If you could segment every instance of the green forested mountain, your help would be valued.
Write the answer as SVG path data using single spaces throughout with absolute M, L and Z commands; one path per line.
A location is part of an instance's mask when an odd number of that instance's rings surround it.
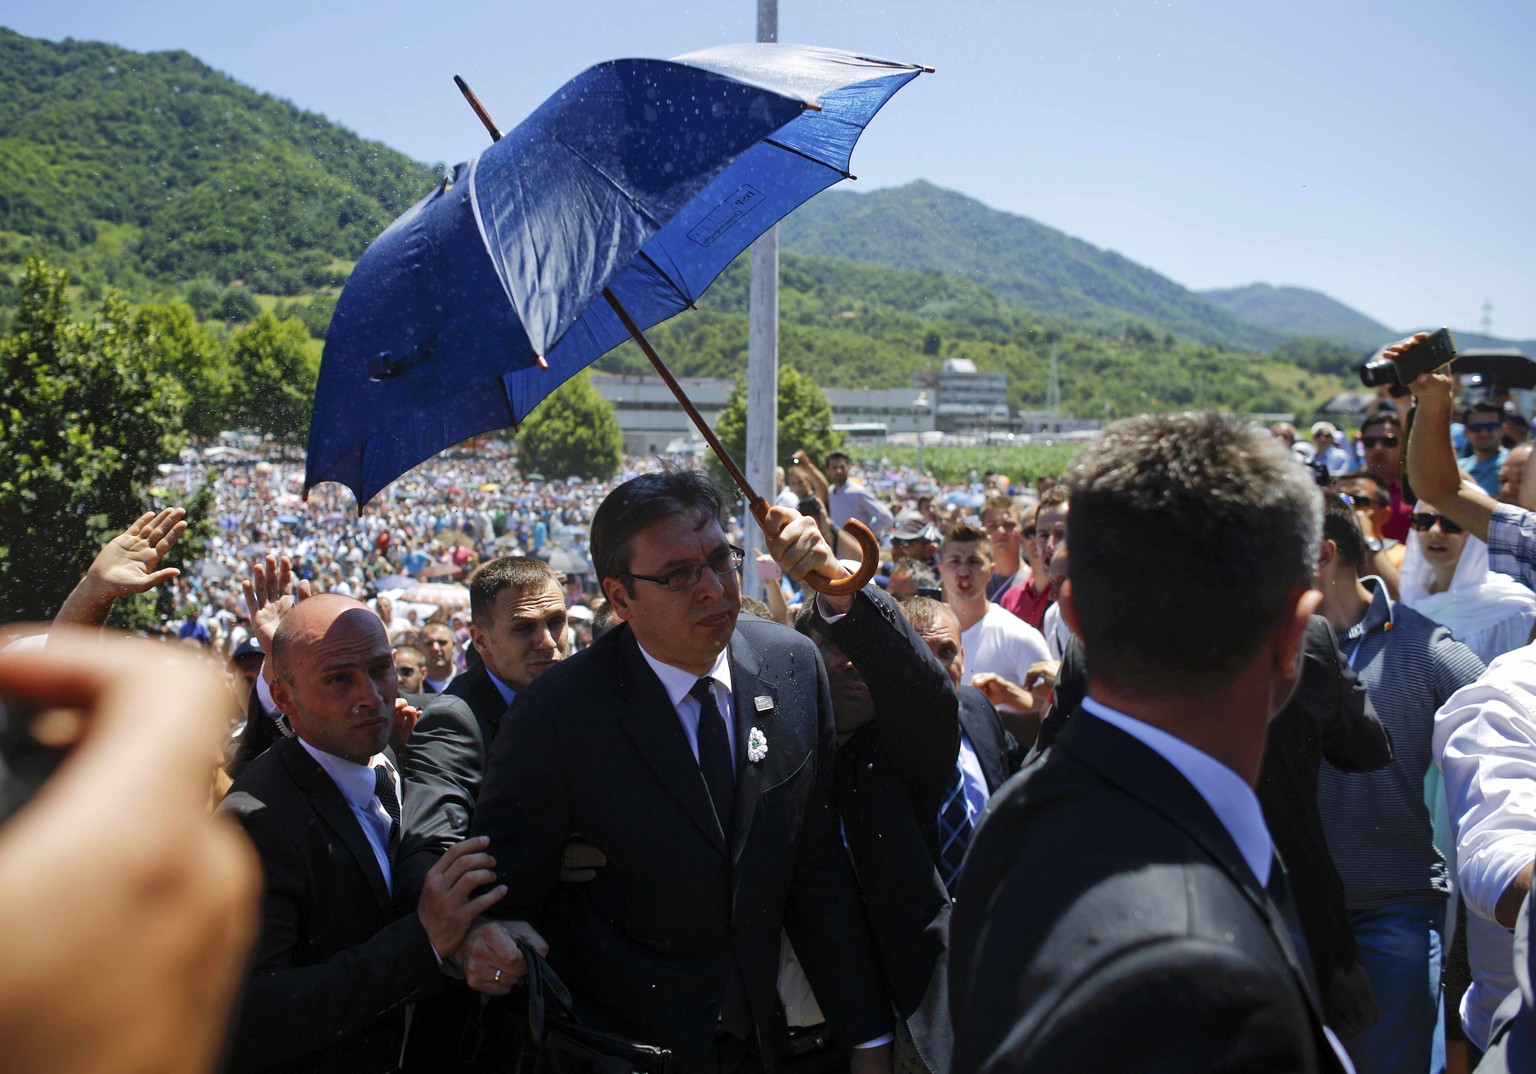
M 133 301 L 185 301 L 220 341 L 264 311 L 297 318 L 313 337 L 323 337 L 339 284 L 362 249 L 391 219 L 432 187 L 435 171 L 314 115 L 240 85 L 184 53 L 139 54 L 105 44 L 37 41 L 0 28 L 0 329 L 14 308 L 24 260 L 36 252 L 69 272 L 91 303 L 110 285 Z M 1028 220 L 995 212 L 959 194 L 921 183 L 864 196 L 831 191 L 803 206 L 787 221 L 782 294 L 781 358 L 824 386 L 895 386 L 953 356 L 1010 373 L 1010 402 L 1026 410 L 1044 405 L 1050 350 L 1060 355 L 1064 408 L 1092 417 L 1176 406 L 1209 405 L 1248 410 L 1308 409 L 1310 400 L 1336 389 L 1337 355 L 1296 354 L 1265 361 L 1251 353 L 1281 337 L 1242 322 L 1152 271 Z M 746 267 L 738 263 L 693 311 L 657 328 L 655 338 L 678 373 L 736 376 L 746 367 Z M 638 368 L 639 354 L 626 346 L 602 363 L 609 369 Z
M 1209 301 L 1243 320 L 1287 334 L 1318 338 L 1363 351 L 1389 342 L 1402 335 L 1322 293 L 1298 287 L 1276 287 L 1262 282 L 1238 288 L 1208 290 L 1199 293 Z
M 1259 349 L 1277 345 L 1283 334 L 1241 320 L 1167 278 L 1112 251 L 1105 251 L 1027 218 L 995 210 L 965 195 L 919 181 L 900 187 L 862 194 L 829 190 L 795 211 L 780 228 L 786 249 L 918 271 L 934 271 L 960 276 L 987 286 L 1010 302 L 1083 321 L 1114 330 L 1139 322 L 1211 343 Z
M 141 54 L 101 43 L 36 41 L 0 27 L 0 251 L 14 253 L 30 239 L 71 255 L 63 259 L 78 271 L 98 270 L 112 282 L 129 283 L 137 276 L 166 282 L 206 277 L 222 284 L 241 278 L 253 289 L 289 295 L 337 281 L 375 235 L 429 187 L 430 170 L 382 144 L 367 141 L 324 118 L 243 86 L 183 52 Z

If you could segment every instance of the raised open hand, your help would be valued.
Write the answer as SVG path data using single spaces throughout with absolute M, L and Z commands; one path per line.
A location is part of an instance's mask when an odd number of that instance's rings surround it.
M 96 583 L 115 597 L 144 592 L 180 573 L 176 568 L 158 568 L 160 561 L 177 542 L 187 526 L 184 508 L 172 507 L 157 512 L 147 512 L 101 549 L 89 570 Z
M 250 579 L 243 581 L 242 587 L 246 604 L 251 620 L 251 629 L 264 653 L 270 653 L 274 635 L 281 617 L 299 601 L 312 595 L 309 580 L 299 580 L 295 585 L 292 581 L 291 560 L 286 556 L 278 557 L 268 554 L 263 562 L 258 560 L 252 564 Z

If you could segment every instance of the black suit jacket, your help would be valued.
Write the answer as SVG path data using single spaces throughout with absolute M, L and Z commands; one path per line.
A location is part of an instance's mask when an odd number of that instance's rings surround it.
M 952 926 L 951 994 L 956 1040 L 955 1071 L 1103 1071 L 1124 1069 L 1199 1072 L 1334 1071 L 1340 1068 L 1324 1036 L 1315 998 L 1281 920 L 1221 823 L 1192 785 L 1156 753 L 1105 721 L 1079 712 L 1060 734 L 1053 749 L 996 797 L 973 843 L 963 872 Z
M 427 701 L 402 753 L 401 777 L 406 786 L 404 834 L 398 861 L 399 888 L 404 894 L 419 895 L 427 871 L 448 848 L 468 835 L 470 818 L 483 779 L 490 748 L 507 706 L 482 665 L 455 677 L 441 694 L 424 696 Z
M 1019 768 L 1025 752 L 1010 733 L 1004 728 L 995 708 L 982 691 L 972 686 L 962 686 L 958 691 L 960 725 L 973 746 L 986 781 L 989 794 L 995 794 Z
M 397 1061 L 405 1032 L 405 1006 L 437 989 L 442 979 L 429 940 L 415 912 L 398 913 L 368 840 L 336 784 L 295 739 L 288 737 L 251 762 L 219 807 L 240 821 L 258 851 L 264 874 L 261 933 L 253 955 L 250 977 L 236 1013 L 231 1064 L 234 1071 L 384 1071 Z
M 497 735 L 472 824 L 473 834 L 486 834 L 508 893 L 491 913 L 533 920 L 550 945 L 550 961 L 574 993 L 577 1009 L 598 1026 L 673 1049 L 676 1072 L 703 1070 L 709 1062 L 728 973 L 734 961 L 767 1063 L 779 1053 L 776 985 L 782 929 L 787 931 L 838 1039 L 854 1044 L 890 1031 L 890 1020 L 855 882 L 839 836 L 831 802 L 833 724 L 825 670 L 811 641 L 775 624 L 743 616 L 730 643 L 736 738 L 737 791 L 735 831 L 721 832 L 703 777 L 675 711 L 626 623 L 520 690 Z M 563 847 L 578 832 L 606 855 L 608 864 L 587 884 L 558 884 Z M 766 737 L 767 755 L 755 764 L 745 754 L 754 728 Z
M 1297 913 L 1309 947 L 1328 1025 L 1343 1038 L 1351 1037 L 1377 1022 L 1378 1013 L 1346 913 L 1343 886 L 1327 847 L 1317 802 L 1318 769 L 1323 758 L 1345 771 L 1368 771 L 1391 763 L 1389 738 L 1371 704 L 1365 689 L 1338 650 L 1332 629 L 1325 617 L 1311 616 L 1304 639 L 1304 663 L 1295 694 L 1270 725 L 1256 790 L 1278 854 L 1287 865 Z M 1078 639 L 1072 639 L 1063 655 L 1052 708 L 1045 718 L 1031 760 L 1050 746 L 1086 693 L 1089 679 Z

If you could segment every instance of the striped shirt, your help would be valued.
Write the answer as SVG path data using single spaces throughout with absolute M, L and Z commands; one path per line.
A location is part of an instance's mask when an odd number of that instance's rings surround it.
M 1360 909 L 1443 899 L 1450 892 L 1446 864 L 1433 842 L 1432 821 L 1424 799 L 1424 782 L 1431 763 L 1431 747 L 1435 713 L 1454 691 L 1478 678 L 1484 668 L 1480 659 L 1442 627 L 1402 604 L 1394 604 L 1378 578 L 1363 579 L 1374 597 L 1362 621 L 1337 636 L 1340 645 L 1392 739 L 1393 763 L 1374 772 L 1344 773 L 1324 761 L 1319 772 L 1318 800 L 1328 846 L 1344 886 L 1347 906 Z
M 1489 570 L 1508 575 L 1530 588 L 1536 589 L 1536 512 L 1527 511 L 1515 505 L 1499 504 L 1494 508 L 1488 527 Z

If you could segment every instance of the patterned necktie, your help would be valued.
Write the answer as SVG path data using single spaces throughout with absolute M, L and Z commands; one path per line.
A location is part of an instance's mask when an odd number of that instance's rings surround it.
M 390 826 L 387 840 L 386 855 L 392 869 L 396 861 L 401 837 L 401 807 L 395 791 L 394 781 L 387 766 L 382 763 L 374 767 L 376 778 L 376 795 L 390 818 Z
M 728 845 L 734 833 L 734 790 L 735 776 L 728 735 L 722 715 L 714 699 L 710 678 L 700 678 L 691 689 L 690 694 L 700 702 L 700 714 L 697 735 L 698 761 L 712 800 L 725 839 Z
M 948 891 L 953 894 L 959 871 L 974 830 L 970 805 L 965 792 L 964 772 L 960 756 L 957 755 L 955 769 L 940 810 L 938 820 L 940 873 Z

